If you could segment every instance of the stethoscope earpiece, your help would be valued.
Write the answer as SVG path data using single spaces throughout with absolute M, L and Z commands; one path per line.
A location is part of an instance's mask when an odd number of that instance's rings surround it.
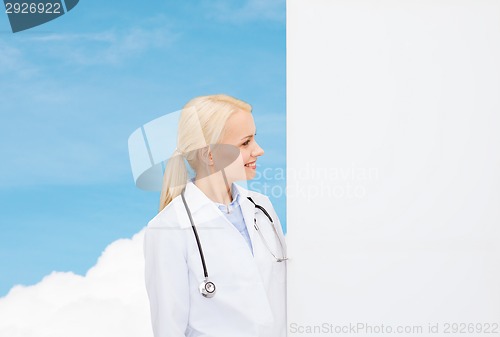
M 215 295 L 216 289 L 216 288 L 215 284 L 207 279 L 206 279 L 200 284 L 199 288 L 200 292 L 204 297 L 211 298 Z

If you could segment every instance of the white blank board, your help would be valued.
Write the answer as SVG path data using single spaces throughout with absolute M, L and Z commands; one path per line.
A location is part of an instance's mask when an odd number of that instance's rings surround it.
M 416 335 L 421 336 L 492 336 L 500 334 L 500 170 L 500 1 L 471 0 L 429 1 L 288 0 L 287 5 L 287 177 L 288 271 L 288 336 L 320 336 L 340 334 L 346 336 Z

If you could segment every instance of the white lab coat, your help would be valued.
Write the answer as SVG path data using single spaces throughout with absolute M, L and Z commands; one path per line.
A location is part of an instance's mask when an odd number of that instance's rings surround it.
M 210 280 L 215 283 L 217 289 L 214 298 L 204 298 L 199 291 L 199 285 L 204 279 L 203 267 L 193 231 L 181 198 L 177 197 L 153 219 L 149 223 L 146 230 L 144 247 L 146 285 L 149 298 L 154 337 L 286 337 L 286 262 L 276 262 L 265 246 L 254 226 L 254 215 L 266 241 L 275 255 L 279 257 L 282 253 L 275 234 L 267 217 L 248 200 L 247 195 L 266 209 L 274 221 L 278 233 L 285 246 L 285 241 L 279 220 L 268 197 L 236 185 L 240 194 L 240 205 L 253 247 L 253 256 L 244 237 L 226 218 L 215 204 L 191 181 L 186 185 L 185 196 L 200 238 Z

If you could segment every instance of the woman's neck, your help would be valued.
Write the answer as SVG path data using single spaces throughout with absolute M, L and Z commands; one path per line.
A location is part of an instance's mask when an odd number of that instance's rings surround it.
M 195 178 L 194 184 L 210 199 L 215 202 L 226 205 L 230 204 L 232 201 L 232 196 L 231 185 L 224 178 L 220 171 L 218 173 L 210 175 L 206 177 L 199 179 Z

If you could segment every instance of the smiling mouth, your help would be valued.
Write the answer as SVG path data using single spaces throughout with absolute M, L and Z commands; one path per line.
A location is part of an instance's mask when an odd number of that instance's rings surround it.
M 256 168 L 256 161 L 252 162 L 251 162 L 244 165 L 245 167 L 254 168 L 252 169 Z

